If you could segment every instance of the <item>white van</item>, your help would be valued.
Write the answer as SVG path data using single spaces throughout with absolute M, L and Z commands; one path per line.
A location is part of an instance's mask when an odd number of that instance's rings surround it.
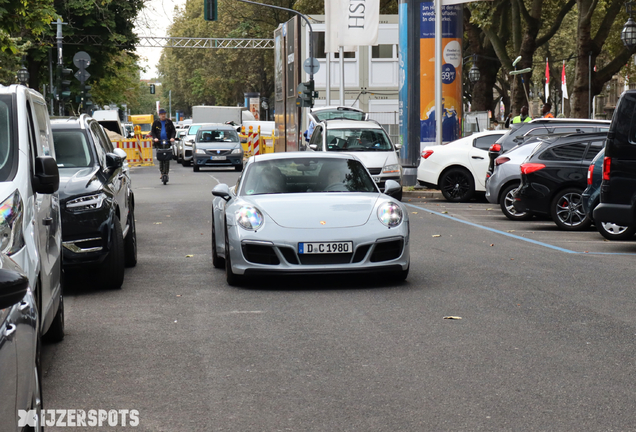
M 64 307 L 61 280 L 62 273 L 60 204 L 58 195 L 59 177 L 49 117 L 45 100 L 40 93 L 21 85 L 0 86 L 0 233 L 0 251 L 10 256 L 25 272 L 34 291 L 40 320 L 40 330 L 50 341 L 60 341 L 64 336 Z

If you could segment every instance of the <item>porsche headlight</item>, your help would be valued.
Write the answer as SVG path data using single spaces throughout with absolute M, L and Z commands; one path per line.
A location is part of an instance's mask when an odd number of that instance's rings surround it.
M 13 254 L 19 251 L 25 244 L 22 230 L 23 220 L 23 207 L 21 197 L 17 189 L 12 196 L 0 203 L 0 251 L 9 255 Z
M 243 151 L 242 147 L 238 147 L 234 149 L 233 149 L 231 153 L 234 154 L 239 154 L 243 153 Z
M 383 174 L 392 173 L 399 173 L 400 171 L 400 165 L 398 164 L 393 164 L 389 165 L 385 165 L 383 168 L 382 171 Z
M 196 149 L 195 153 L 198 154 L 205 155 L 206 153 L 207 152 L 203 149 Z
M 386 226 L 390 228 L 399 226 L 403 219 L 403 213 L 401 208 L 399 205 L 392 202 L 386 202 L 379 207 L 377 215 L 379 220 Z
M 263 225 L 264 219 L 262 214 L 257 208 L 249 206 L 244 206 L 239 209 L 236 214 L 236 218 L 238 225 L 247 230 L 251 230 L 256 231 Z
M 102 207 L 103 203 L 107 196 L 103 193 L 96 194 L 85 196 L 68 201 L 66 205 L 67 209 L 71 211 L 77 211 L 96 210 Z

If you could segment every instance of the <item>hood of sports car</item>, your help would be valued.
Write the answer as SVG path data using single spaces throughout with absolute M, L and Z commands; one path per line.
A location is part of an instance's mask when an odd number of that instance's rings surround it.
M 380 194 L 376 193 L 358 193 L 334 192 L 326 193 L 284 194 L 251 196 L 249 200 L 258 208 L 265 213 L 279 225 L 288 228 L 314 229 L 329 228 L 339 228 L 354 227 L 363 225 L 369 220 Z

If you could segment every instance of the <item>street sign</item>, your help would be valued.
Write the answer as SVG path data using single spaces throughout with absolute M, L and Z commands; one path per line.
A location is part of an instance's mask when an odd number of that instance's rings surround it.
M 261 104 L 262 109 L 267 110 L 269 105 L 268 105 L 267 101 L 263 100 Z
M 315 74 L 319 71 L 320 65 L 317 59 L 315 58 L 308 58 L 304 61 L 303 66 L 303 68 L 306 73 L 312 75 L 310 74 Z
M 83 51 L 79 51 L 74 55 L 73 60 L 74 65 L 78 68 L 81 69 L 88 67 L 90 65 L 91 59 L 89 54 Z
M 85 70 L 78 70 L 74 75 L 76 79 L 77 79 L 82 82 L 87 81 L 90 76 L 91 76 L 89 72 Z

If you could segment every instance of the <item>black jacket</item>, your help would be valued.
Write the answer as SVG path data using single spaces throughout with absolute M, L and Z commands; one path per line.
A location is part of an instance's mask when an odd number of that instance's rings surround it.
M 176 130 L 173 123 L 170 119 L 165 119 L 165 127 L 168 141 L 169 140 L 176 137 Z M 160 120 L 155 120 L 151 128 L 151 133 L 152 137 L 161 140 L 161 132 L 162 126 Z

